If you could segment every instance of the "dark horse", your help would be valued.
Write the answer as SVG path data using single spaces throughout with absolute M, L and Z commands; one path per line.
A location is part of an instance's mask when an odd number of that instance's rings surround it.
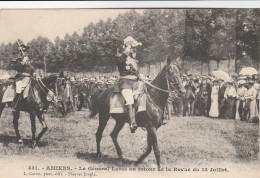
M 17 109 L 13 114 L 13 123 L 18 143 L 22 144 L 23 142 L 20 135 L 18 127 L 18 122 L 20 114 L 20 111 L 24 111 L 29 113 L 30 115 L 31 124 L 32 138 L 32 147 L 35 147 L 39 142 L 39 141 L 44 134 L 47 130 L 47 125 L 43 116 L 43 111 L 48 108 L 49 103 L 47 100 L 47 95 L 50 90 L 55 88 L 55 83 L 58 77 L 59 76 L 52 75 L 41 79 L 36 79 L 32 77 L 31 76 L 31 81 L 28 96 L 27 98 L 23 98 L 18 101 L 17 105 Z M 43 128 L 42 130 L 36 138 L 36 124 L 35 120 L 36 116 L 37 116 Z M 8 83 L 4 84 L 2 84 L 0 94 L 0 101 L 2 101 L 3 94 L 5 90 L 7 85 L 10 85 L 10 81 L 9 84 Z M 0 112 L 1 114 L 6 104 L 1 102 L 0 105 Z
M 183 117 L 184 115 L 185 117 L 188 110 L 188 114 L 192 116 L 194 115 L 194 106 L 196 98 L 196 89 L 192 82 L 190 80 L 186 86 L 185 85 L 186 92 L 183 98 Z M 188 105 L 190 105 L 189 110 L 188 109 Z
M 90 103 L 89 101 L 90 105 L 90 109 L 91 113 L 90 117 L 93 117 L 92 113 L 93 114 L 98 112 L 98 98 L 100 94 L 108 88 L 106 84 L 92 84 L 90 87 L 89 91 L 89 95 L 90 101 L 89 99 Z
M 138 127 L 142 127 L 146 128 L 147 132 L 147 138 L 148 146 L 146 152 L 137 160 L 136 165 L 138 164 L 148 156 L 153 148 L 157 163 L 158 168 L 160 168 L 160 152 L 159 150 L 156 131 L 163 123 L 164 116 L 163 118 L 164 111 L 169 93 L 170 88 L 167 86 L 172 86 L 171 90 L 182 92 L 186 92 L 182 84 L 182 80 L 180 70 L 177 65 L 171 63 L 171 59 L 167 57 L 167 64 L 147 88 L 147 94 L 146 111 L 137 113 L 136 116 L 136 120 Z M 99 116 L 99 124 L 96 135 L 97 151 L 97 155 L 98 159 L 101 155 L 100 148 L 100 143 L 102 138 L 102 134 L 105 128 L 110 117 L 109 108 L 110 108 L 109 101 L 110 103 L 110 98 L 113 93 L 114 87 L 112 87 L 107 89 L 99 95 L 97 104 Z M 119 157 L 122 158 L 122 152 L 117 140 L 118 135 L 120 131 L 128 120 L 127 114 L 110 114 L 116 120 L 116 124 L 111 134 L 112 139 Z M 91 115 L 93 116 L 98 113 L 92 113 Z
M 83 82 L 80 82 L 77 86 L 77 92 L 78 98 L 76 103 L 77 103 L 76 105 L 78 110 L 80 110 L 83 108 L 81 107 L 90 108 L 90 103 L 88 99 L 89 95 L 89 86 L 87 82 L 86 84 L 83 80 Z

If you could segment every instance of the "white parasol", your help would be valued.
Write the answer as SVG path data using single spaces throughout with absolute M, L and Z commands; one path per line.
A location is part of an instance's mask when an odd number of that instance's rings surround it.
M 255 68 L 251 67 L 246 67 L 242 68 L 239 74 L 242 75 L 250 76 L 256 74 L 258 74 L 258 72 Z
M 225 80 L 223 81 L 227 82 L 231 80 L 231 78 L 228 73 L 225 73 L 227 72 L 220 70 L 216 70 L 218 71 L 213 71 L 212 74 L 215 78 Z

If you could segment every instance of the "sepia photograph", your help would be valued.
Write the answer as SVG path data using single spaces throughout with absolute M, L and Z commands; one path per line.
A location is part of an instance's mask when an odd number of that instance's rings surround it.
M 185 7 L 181 8 L 62 8 L 42 9 L 38 8 L 0 9 L 0 178 L 65 177 L 197 177 L 260 178 L 259 162 L 260 74 L 260 8 L 220 8 L 216 7 L 200 8 Z

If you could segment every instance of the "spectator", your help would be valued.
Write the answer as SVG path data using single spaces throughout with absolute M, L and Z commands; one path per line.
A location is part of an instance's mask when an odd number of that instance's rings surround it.
M 211 93 L 211 105 L 210 109 L 209 116 L 214 117 L 218 117 L 219 115 L 218 97 L 219 89 L 219 82 L 216 78 L 214 81 L 213 79 L 213 85 Z

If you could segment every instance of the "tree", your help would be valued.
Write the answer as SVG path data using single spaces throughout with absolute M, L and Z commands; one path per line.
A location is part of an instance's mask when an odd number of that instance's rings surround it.
M 237 51 L 238 58 L 242 59 L 244 54 L 251 58 L 251 65 L 250 63 L 251 67 L 254 60 L 258 65 L 259 57 L 259 44 L 260 18 L 260 10 L 258 9 L 239 9 L 238 19 L 237 41 Z
M 33 65 L 37 68 L 43 69 L 46 63 L 47 63 L 46 60 L 49 60 L 47 59 L 52 58 L 52 55 L 50 54 L 50 50 L 53 46 L 53 43 L 46 37 L 42 37 L 40 36 L 28 43 L 29 48 L 28 53 L 29 58 L 33 61 Z

